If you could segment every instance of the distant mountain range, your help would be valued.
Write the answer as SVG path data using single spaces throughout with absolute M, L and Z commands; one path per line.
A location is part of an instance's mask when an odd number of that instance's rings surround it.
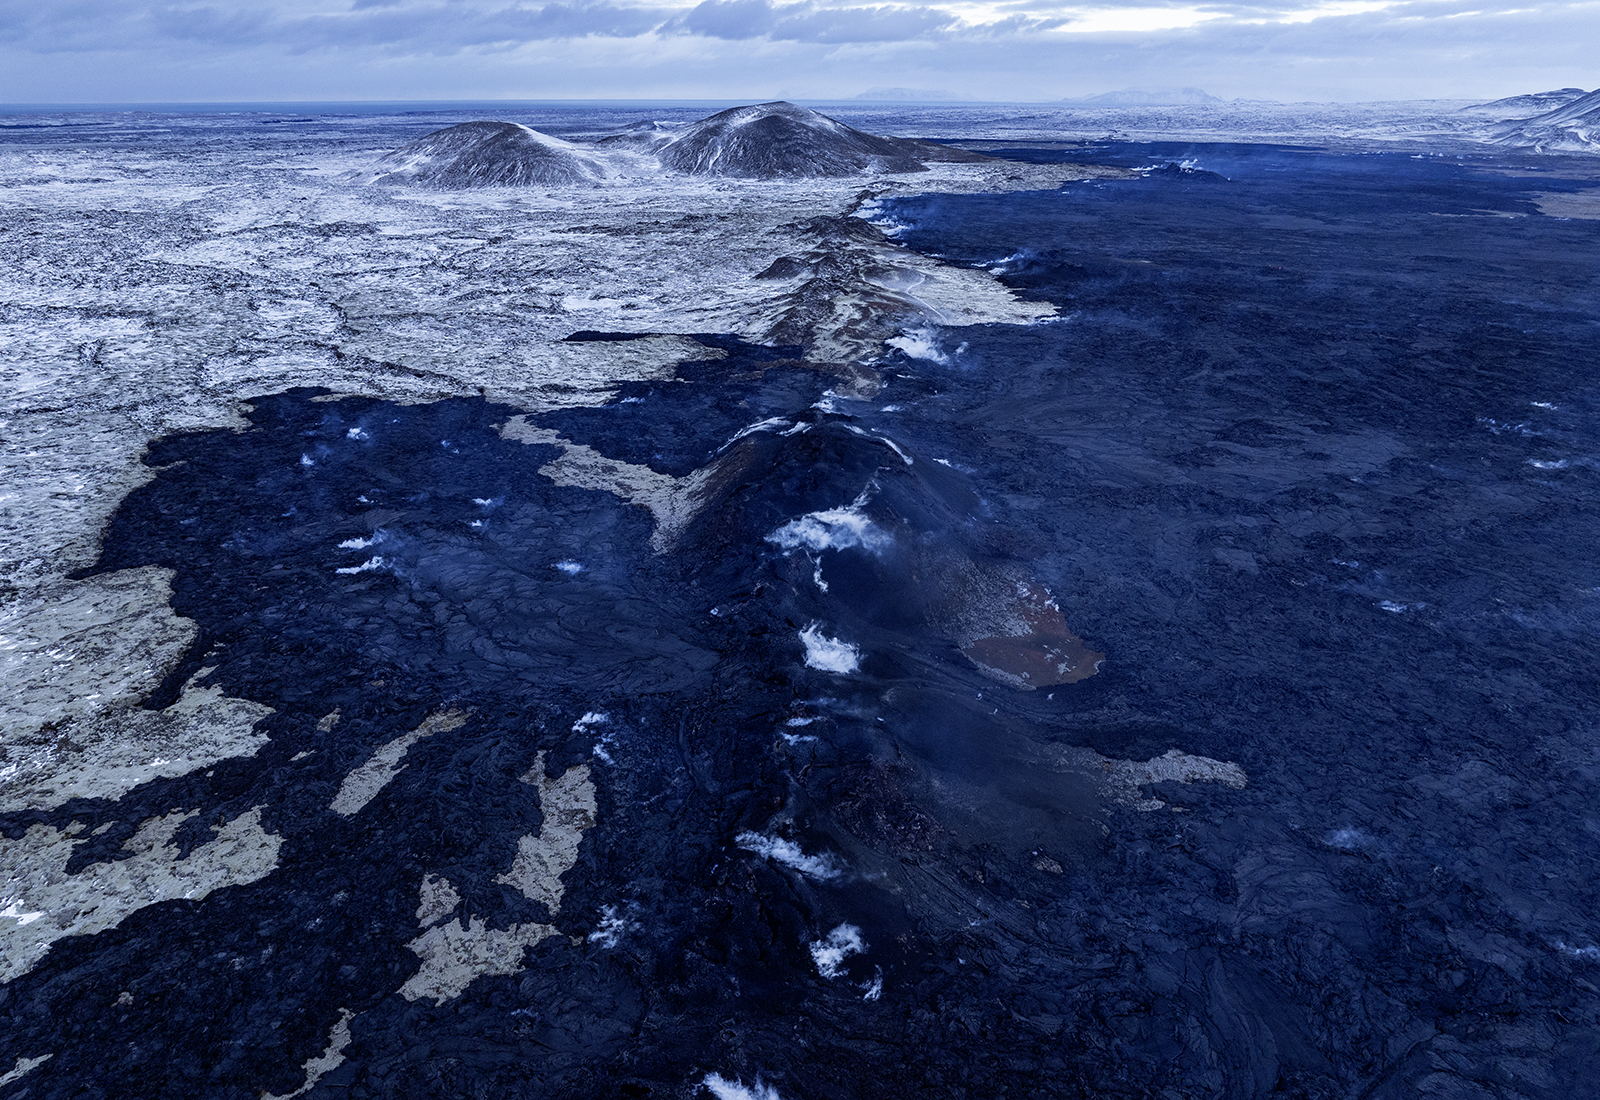
M 856 101 L 899 102 L 946 102 L 961 101 L 965 98 L 945 90 L 938 90 L 896 87 L 875 87 L 849 98 Z
M 1149 89 L 1130 88 L 1086 97 L 1063 99 L 1062 103 L 1077 106 L 1116 107 L 1135 106 L 1213 105 L 1225 103 L 1225 100 L 1194 87 Z
M 1518 95 L 1461 108 L 1462 112 L 1490 114 L 1503 119 L 1522 118 L 1562 108 L 1587 94 L 1583 88 L 1570 87 L 1542 92 Z
M 1600 152 L 1600 89 L 1582 95 L 1552 110 L 1513 122 L 1497 131 L 1490 139 L 1499 144 L 1530 147 L 1539 152 Z

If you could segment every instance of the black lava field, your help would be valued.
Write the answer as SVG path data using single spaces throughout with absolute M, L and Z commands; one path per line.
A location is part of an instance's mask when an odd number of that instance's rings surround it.
M 1059 305 L 1058 321 L 928 333 L 926 359 L 893 354 L 879 399 L 818 401 L 831 380 L 795 355 L 711 334 L 673 382 L 629 383 L 611 405 L 529 418 L 608 457 L 682 478 L 734 447 L 739 463 L 669 549 L 658 554 L 647 509 L 540 474 L 561 449 L 501 434 L 518 409 L 467 399 L 406 406 L 299 390 L 254 399 L 247 429 L 173 435 L 150 450 L 154 478 L 120 505 L 97 569 L 173 568 L 173 609 L 200 624 L 194 650 L 147 706 L 166 706 L 191 676 L 275 708 L 258 754 L 137 788 L 113 808 L 87 800 L 0 819 L 4 835 L 205 807 L 175 838 L 185 851 L 252 806 L 283 843 L 277 869 L 258 882 L 140 909 L 109 931 L 59 942 L 35 969 L 0 989 L 0 1066 L 41 1049 L 57 1052 L 8 1096 L 238 1098 L 296 1090 L 347 1010 L 352 1040 L 307 1097 L 689 1097 L 710 1075 L 788 1100 L 876 1097 L 1570 1098 L 1599 1095 L 1600 1023 L 1600 223 L 1540 215 L 1535 194 L 1562 189 L 1531 162 L 1277 147 L 1102 145 L 1014 147 L 1007 157 L 1152 167 L 1142 179 L 1070 183 L 1054 192 L 885 199 L 874 215 L 911 248 L 998 271 L 1022 295 Z M 1023 692 L 986 678 L 932 623 L 937 581 L 968 568 L 1031 575 L 1105 664 L 1082 682 Z M 518 974 L 480 976 L 452 1001 L 405 1000 L 423 877 L 445 876 L 489 928 L 553 922 Z M 501 876 L 542 811 L 526 775 L 539 757 L 550 776 L 588 762 L 599 802 L 555 915 Z M 1173 750 L 1239 765 L 1247 785 L 1156 783 L 1138 806 L 1035 764 L 1053 746 L 1141 762 Z M 467 718 L 411 747 L 402 770 L 355 816 L 328 810 L 351 769 L 443 707 Z M 786 552 L 767 536 L 800 516 L 855 504 L 895 545 Z M 813 625 L 860 648 L 855 672 L 808 667 L 801 633 Z M 131 825 L 79 845 L 73 867 L 116 857 Z M 817 953 L 841 927 L 859 935 L 828 970 Z

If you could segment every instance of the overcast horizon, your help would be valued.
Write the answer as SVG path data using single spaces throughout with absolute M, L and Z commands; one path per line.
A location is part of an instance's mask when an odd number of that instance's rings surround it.
M 928 0 L 882 4 L 713 0 L 692 4 L 638 0 L 529 4 L 484 0 L 277 0 L 178 5 L 81 0 L 42 7 L 0 0 L 0 102 L 10 105 L 351 102 L 845 99 L 881 86 L 909 88 L 969 101 L 1043 103 L 1129 88 L 1198 87 L 1217 97 L 1302 102 L 1491 98 L 1558 87 L 1600 85 L 1600 2 L 1472 5 L 1462 0 L 1263 0 L 1216 3 L 1061 3 L 1057 0 Z
M 899 104 L 943 108 L 982 107 L 1073 107 L 1123 110 L 1191 106 L 1191 104 L 1156 102 L 1143 104 L 1118 101 L 1094 103 L 1087 100 L 1121 91 L 1142 92 L 1149 88 L 1133 87 L 1125 89 L 1108 88 L 1081 96 L 1038 99 L 917 98 L 906 96 L 877 97 L 867 94 L 812 97 L 798 94 L 754 95 L 729 95 L 699 98 L 633 96 L 621 97 L 523 98 L 389 99 L 367 98 L 323 99 L 208 99 L 0 102 L 0 113 L 49 113 L 57 111 L 97 110 L 116 111 L 143 110 L 180 112 L 317 110 L 335 113 L 341 108 L 364 109 L 380 115 L 386 109 L 414 110 L 436 108 L 441 111 L 490 106 L 509 108 L 640 106 L 707 108 L 784 101 L 801 105 L 860 106 L 864 108 L 891 108 Z M 1395 103 L 1472 103 L 1506 97 L 1432 96 L 1407 99 L 1354 99 L 1332 100 L 1248 98 L 1221 99 L 1215 106 L 1252 105 L 1287 107 Z

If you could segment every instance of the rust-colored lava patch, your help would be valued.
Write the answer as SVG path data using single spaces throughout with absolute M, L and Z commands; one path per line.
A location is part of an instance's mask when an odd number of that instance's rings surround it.
M 963 653 L 983 672 L 1010 685 L 1028 690 L 1077 682 L 1096 674 L 1105 655 L 1089 649 L 1069 628 L 1049 591 L 1035 584 L 1017 583 L 1013 614 L 1008 617 L 1006 633 L 974 638 L 961 646 Z

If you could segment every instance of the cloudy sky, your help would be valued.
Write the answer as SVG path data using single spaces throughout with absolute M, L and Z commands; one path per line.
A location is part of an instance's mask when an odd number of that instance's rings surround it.
M 1196 86 L 1226 98 L 1301 100 L 1491 97 L 1558 86 L 1600 86 L 1600 0 L 1236 0 L 905 0 L 853 3 L 848 0 L 567 0 L 225 0 L 146 3 L 139 0 L 0 0 L 0 103 L 631 98 L 733 99 L 847 97 L 874 87 L 909 87 L 986 100 L 1045 101 L 1118 89 Z

